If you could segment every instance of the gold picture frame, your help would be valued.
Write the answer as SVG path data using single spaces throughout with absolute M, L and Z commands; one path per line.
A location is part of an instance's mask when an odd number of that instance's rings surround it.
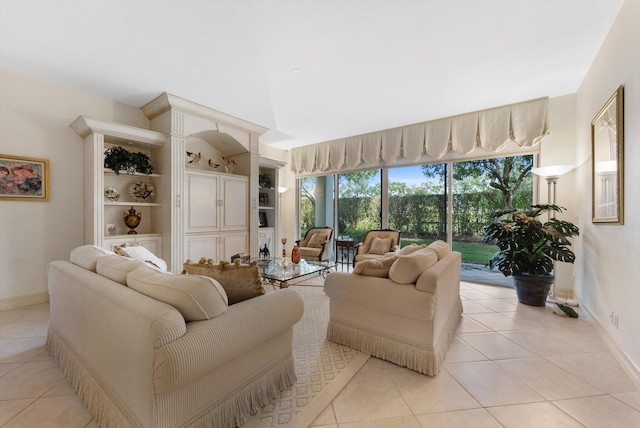
M 6 155 L 0 154 L 0 200 L 43 201 L 48 201 L 50 193 L 49 182 L 49 160 L 26 157 Z
M 591 125 L 592 145 L 592 222 L 607 224 L 624 224 L 624 155 L 624 116 L 623 87 L 621 84 L 593 120 Z

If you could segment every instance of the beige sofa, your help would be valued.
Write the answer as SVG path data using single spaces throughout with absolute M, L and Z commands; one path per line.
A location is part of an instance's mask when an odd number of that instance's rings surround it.
M 82 246 L 72 252 L 71 261 L 56 261 L 51 263 L 48 270 L 51 316 L 47 347 L 101 427 L 236 427 L 295 382 L 294 362 L 292 358 L 292 327 L 303 315 L 303 301 L 294 290 L 279 290 L 229 306 L 223 288 L 211 278 L 193 275 L 174 275 L 146 266 L 144 262 L 125 258 L 92 246 Z
M 461 253 L 451 252 L 447 244 L 441 241 L 437 241 L 428 248 L 406 247 L 384 259 L 358 262 L 354 271 L 359 273 L 330 272 L 325 281 L 324 289 L 330 300 L 330 318 L 326 339 L 428 375 L 437 375 L 461 318 L 462 306 L 459 292 Z

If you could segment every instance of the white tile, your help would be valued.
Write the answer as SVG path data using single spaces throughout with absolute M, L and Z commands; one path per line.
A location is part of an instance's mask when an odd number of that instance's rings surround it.
M 23 363 L 0 363 L 0 377 L 1 377 L 12 371 L 21 365 Z
M 496 298 L 516 298 L 515 288 L 512 288 L 499 286 L 495 286 L 483 284 L 477 284 L 476 289 L 477 290 Z
M 395 369 L 399 367 L 399 366 L 390 362 L 374 357 L 370 357 L 364 365 L 360 370 L 361 371 L 373 370 L 388 369 Z
M 445 365 L 444 369 L 474 397 L 478 401 L 485 407 L 533 402 L 544 401 L 544 398 L 520 381 L 510 375 L 493 362 L 489 361 L 485 362 L 476 362 L 460 363 Z
M 0 426 L 2 426 L 13 418 L 35 401 L 35 399 L 30 399 L 8 400 L 0 400 Z
M 456 333 L 464 333 L 477 332 L 490 331 L 490 329 L 469 318 L 467 315 L 463 315 L 463 316 L 457 328 Z
M 45 428 L 50 427 L 83 428 L 90 422 L 92 418 L 87 408 L 80 400 L 77 396 L 64 396 L 60 397 L 50 397 L 38 399 L 19 414 L 3 427 L 8 428 L 30 428 L 34 427 Z
M 504 313 L 470 314 L 469 317 L 483 325 L 495 331 L 528 329 L 534 326 L 532 323 L 519 320 L 513 318 L 507 315 L 518 313 L 516 312 L 508 312 Z
M 44 352 L 45 350 L 46 337 L 37 337 L 32 338 L 0 340 L 0 363 L 6 363 L 25 362 L 30 360 Z
M 348 423 L 342 423 L 338 426 L 341 428 L 421 428 L 417 420 L 414 416 L 406 416 L 402 417 L 399 417 L 380 419 Z
M 337 424 L 335 416 L 332 405 L 330 403 L 312 423 L 310 427 L 327 426 L 325 425 Z
M 416 417 L 423 428 L 502 428 L 495 418 L 484 409 L 475 409 L 471 410 L 466 410 L 441 413 L 437 413 L 416 415 Z
M 631 392 L 614 394 L 612 396 L 639 411 L 640 411 L 640 391 L 635 391 Z
M 482 332 L 480 333 L 473 333 L 459 334 L 458 337 L 465 342 L 480 352 L 488 358 L 492 360 L 511 358 L 516 358 L 531 357 L 535 355 L 501 335 L 495 332 Z
M 578 398 L 574 399 L 554 401 L 553 403 L 569 415 L 588 428 L 610 428 L 614 427 L 635 428 L 640 428 L 640 412 L 610 396 L 598 396 L 596 397 Z
M 460 292 L 460 296 L 469 299 L 488 299 L 494 296 L 492 296 L 486 293 L 473 289 L 469 289 L 471 290 L 461 290 Z
M 563 369 L 603 391 L 610 394 L 624 392 L 637 391 L 636 387 L 624 370 L 601 360 L 588 353 L 579 353 L 575 354 L 568 354 L 549 356 L 543 357 L 557 366 Z
M 0 379 L 0 400 L 31 398 L 39 397 L 56 385 L 65 378 L 62 371 L 54 361 L 40 361 L 38 362 L 28 362 L 23 364 Z
M 482 306 L 484 306 L 494 311 L 499 312 L 513 312 L 517 310 L 517 305 L 507 300 L 498 298 L 491 299 L 474 300 L 474 302 Z
M 479 403 L 468 393 L 444 370 L 437 376 L 428 376 L 409 370 L 398 370 L 385 372 L 400 393 L 411 410 L 413 414 L 429 413 L 476 408 L 481 407 Z
M 462 300 L 463 307 L 463 311 L 465 314 L 484 313 L 491 313 L 495 311 L 487 307 L 477 303 L 473 300 L 467 300 Z
M 487 409 L 505 428 L 583 428 L 582 425 L 549 402 L 544 402 L 540 403 L 534 403 L 514 405 L 499 407 L 491 407 Z
M 575 353 L 575 349 L 562 341 L 554 339 L 550 339 L 546 332 L 539 330 L 516 330 L 512 331 L 502 331 L 498 333 L 515 343 L 537 355 L 549 355 Z
M 410 410 L 391 381 L 385 373 L 393 370 L 370 370 L 358 372 L 353 378 L 332 402 L 337 421 L 340 425 L 347 422 L 353 422 L 412 415 Z
M 1 325 L 0 328 L 0 339 L 10 339 L 36 337 L 46 337 L 49 325 L 49 320 L 28 320 L 26 321 L 16 321 Z
M 605 394 L 596 388 L 545 360 L 545 359 L 538 357 L 526 358 L 496 361 L 499 366 L 526 384 L 548 400 L 552 400 L 599 395 Z
M 463 362 L 488 360 L 487 358 L 479 352 L 455 335 L 448 349 L 444 363 L 445 364 L 449 364 Z

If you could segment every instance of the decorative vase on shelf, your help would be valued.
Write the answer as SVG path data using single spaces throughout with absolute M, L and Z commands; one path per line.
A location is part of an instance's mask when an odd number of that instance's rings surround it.
M 226 163 L 225 168 L 226 173 L 231 174 L 233 171 L 234 164 L 227 164 Z
M 136 213 L 136 211 L 133 206 L 128 212 L 123 212 L 123 218 L 126 226 L 130 228 L 127 234 L 137 234 L 135 228 L 139 226 L 141 219 L 142 213 L 140 212 Z
M 300 261 L 300 256 L 298 246 L 294 246 L 291 253 L 291 261 L 296 264 L 298 264 Z

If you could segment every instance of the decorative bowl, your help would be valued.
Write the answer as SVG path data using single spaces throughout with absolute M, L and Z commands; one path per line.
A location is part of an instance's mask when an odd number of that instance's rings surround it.
M 113 186 L 106 186 L 104 190 L 104 194 L 107 199 L 113 202 L 114 202 L 118 201 L 121 195 L 120 194 Z

